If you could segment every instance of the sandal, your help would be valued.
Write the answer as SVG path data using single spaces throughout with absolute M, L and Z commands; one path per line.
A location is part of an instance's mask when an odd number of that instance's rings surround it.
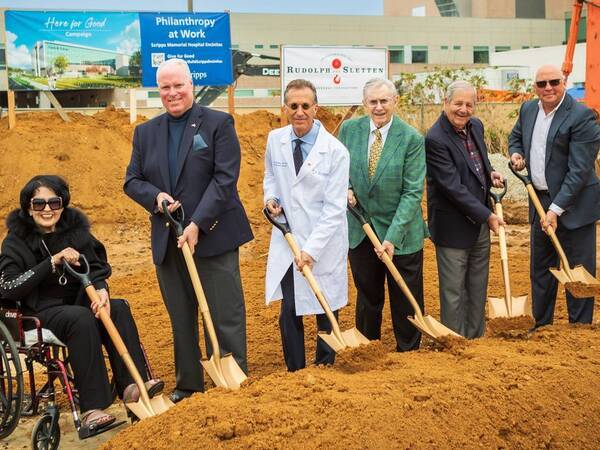
M 126 387 L 123 393 L 123 403 L 131 403 L 136 402 L 140 399 L 140 394 L 138 386 L 134 382 Z M 159 379 L 153 379 L 145 382 L 145 387 L 147 391 L 150 398 L 152 398 L 156 395 L 160 393 L 164 388 L 164 382 Z
M 103 428 L 112 424 L 117 419 L 113 416 L 99 409 L 92 409 L 82 414 L 81 419 L 81 426 L 87 428 L 91 432 Z

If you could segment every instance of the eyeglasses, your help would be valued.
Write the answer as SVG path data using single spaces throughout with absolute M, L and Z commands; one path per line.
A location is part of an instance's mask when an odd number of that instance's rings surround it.
M 367 101 L 367 106 L 375 108 L 379 103 L 382 107 L 386 107 L 392 103 L 392 98 L 388 97 L 380 99 L 372 99 Z
M 551 87 L 555 87 L 559 85 L 561 81 L 561 79 L 553 79 L 551 80 L 544 80 L 536 81 L 535 83 L 537 87 L 541 89 L 546 87 L 549 83 Z
M 301 107 L 304 111 L 306 111 L 310 109 L 313 105 L 308 103 L 301 103 L 303 104 L 295 103 L 291 103 L 290 105 L 286 105 L 294 111 Z
M 47 204 L 51 210 L 58 210 L 62 208 L 62 198 L 58 197 L 53 197 L 48 199 L 39 198 L 35 198 L 31 199 L 31 209 L 34 211 L 43 211 Z

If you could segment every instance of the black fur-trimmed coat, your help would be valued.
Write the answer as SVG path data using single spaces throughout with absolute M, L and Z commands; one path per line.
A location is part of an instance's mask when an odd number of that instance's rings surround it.
M 18 209 L 11 212 L 6 219 L 8 234 L 2 243 L 0 258 L 0 296 L 12 300 L 19 300 L 26 309 L 34 312 L 43 308 L 38 304 L 43 295 L 37 287 L 48 277 L 53 276 L 50 256 L 42 243 L 42 238 L 52 256 L 67 247 L 72 247 L 86 256 L 90 266 L 90 278 L 96 289 L 109 288 L 106 281 L 111 273 L 111 268 L 107 261 L 106 249 L 91 233 L 89 221 L 84 213 L 74 208 L 66 207 L 63 212 L 54 232 L 50 234 L 43 234 L 30 217 Z M 88 305 L 82 286 L 77 296 L 76 304 Z M 72 277 L 70 282 L 78 282 Z

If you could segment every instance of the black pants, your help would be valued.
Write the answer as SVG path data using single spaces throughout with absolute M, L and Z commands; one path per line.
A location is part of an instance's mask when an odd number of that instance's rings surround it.
M 279 319 L 280 330 L 281 334 L 284 358 L 288 371 L 292 372 L 306 367 L 303 317 L 296 315 L 294 288 L 294 280 L 293 273 L 294 267 L 292 264 L 281 281 L 281 285 L 283 296 Z M 335 352 L 321 339 L 317 338 L 315 364 L 333 364 L 335 360 Z M 316 315 L 317 329 L 320 332 L 325 332 L 329 333 L 333 330 L 331 324 L 324 313 Z M 338 311 L 332 312 L 336 318 L 338 317 Z
M 537 213 L 532 224 L 530 236 L 531 265 L 530 272 L 532 288 L 532 304 L 536 327 L 552 324 L 555 306 L 558 284 L 558 280 L 548 271 L 549 267 L 559 267 L 560 259 L 552 244 L 550 239 L 541 228 Z M 595 276 L 596 266 L 596 227 L 595 222 L 573 230 L 569 230 L 559 225 L 556 234 L 566 255 L 571 267 L 581 264 L 590 273 Z M 591 323 L 593 318 L 594 298 L 580 299 L 573 297 L 567 290 L 566 294 L 569 323 Z M 542 205 L 546 211 L 552 202 L 548 194 L 538 193 Z
M 364 239 L 357 247 L 349 251 L 349 258 L 354 281 L 357 291 L 356 316 L 356 328 L 370 340 L 381 340 L 382 311 L 385 299 L 385 285 L 386 275 L 390 302 L 391 318 L 398 351 L 407 351 L 416 349 L 420 346 L 421 334 L 408 320 L 406 316 L 414 316 L 414 311 L 411 305 L 381 260 L 377 257 L 372 244 L 368 239 Z M 423 250 L 407 255 L 395 255 L 392 259 L 395 266 L 399 271 L 420 307 L 424 312 L 423 281 Z
M 204 381 L 199 343 L 198 303 L 181 250 L 177 248 L 175 239 L 170 235 L 165 259 L 162 264 L 156 267 L 159 284 L 164 302 L 170 318 L 174 342 L 176 381 L 176 389 L 204 392 Z M 193 256 L 207 301 L 219 344 L 221 355 L 232 353 L 237 363 L 244 372 L 248 374 L 246 348 L 246 330 L 245 307 L 239 268 L 239 251 L 235 250 L 212 257 Z M 208 357 L 212 356 L 212 350 L 208 341 Z
M 101 322 L 95 318 L 90 308 L 76 305 L 62 305 L 48 308 L 36 313 L 43 327 L 52 331 L 57 338 L 67 345 L 70 363 L 74 373 L 75 385 L 80 395 L 80 410 L 84 412 L 93 409 L 104 409 L 112 403 L 111 390 L 101 345 L 106 347 L 112 369 L 118 395 L 122 397 L 124 388 L 134 382 Z M 145 361 L 140 345 L 139 335 L 128 305 L 123 299 L 110 299 L 111 317 L 133 360 L 144 381 L 148 380 Z

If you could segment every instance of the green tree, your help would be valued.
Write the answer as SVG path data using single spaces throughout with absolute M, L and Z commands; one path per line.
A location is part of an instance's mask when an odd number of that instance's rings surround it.
M 69 62 L 66 56 L 62 55 L 58 55 L 53 61 L 53 66 L 55 69 L 57 73 L 62 74 L 68 66 Z
M 140 76 L 141 70 L 141 50 L 137 50 L 130 56 L 128 66 L 129 64 L 129 69 L 130 75 L 136 77 Z

